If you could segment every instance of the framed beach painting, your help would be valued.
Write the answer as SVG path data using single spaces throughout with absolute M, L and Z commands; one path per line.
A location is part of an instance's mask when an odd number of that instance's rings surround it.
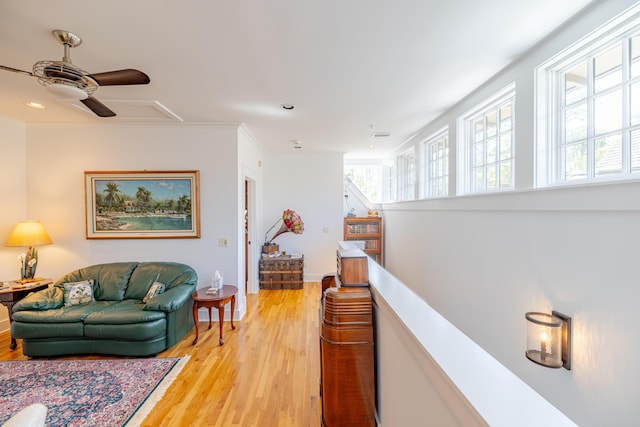
M 86 213 L 86 239 L 130 239 L 153 238 L 200 238 L 199 199 L 199 171 L 85 171 Z

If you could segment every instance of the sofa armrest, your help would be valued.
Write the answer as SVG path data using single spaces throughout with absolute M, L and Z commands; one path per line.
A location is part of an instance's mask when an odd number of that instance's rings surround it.
M 144 305 L 144 310 L 150 310 L 170 312 L 175 311 L 191 299 L 191 295 L 195 291 L 196 285 L 194 284 L 182 284 L 184 285 L 179 285 L 167 290 L 166 292 L 159 294 L 155 296 Z
M 64 291 L 58 287 L 50 287 L 42 290 L 30 293 L 24 298 L 17 302 L 13 307 L 13 312 L 32 310 L 43 310 L 56 309 L 62 307 L 64 303 Z

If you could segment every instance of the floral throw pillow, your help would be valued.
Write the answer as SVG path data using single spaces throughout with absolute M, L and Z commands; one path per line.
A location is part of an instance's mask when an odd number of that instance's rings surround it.
M 90 302 L 95 300 L 93 292 L 93 286 L 94 280 L 90 279 L 84 281 L 63 283 L 64 291 L 64 302 L 65 306 L 71 306 Z
M 145 304 L 155 296 L 165 291 L 165 285 L 159 282 L 155 281 L 154 281 L 142 301 Z

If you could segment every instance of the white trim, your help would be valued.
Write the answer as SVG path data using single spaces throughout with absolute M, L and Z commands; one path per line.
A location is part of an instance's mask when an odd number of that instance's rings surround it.
M 415 146 L 412 146 L 396 156 L 396 174 L 397 180 L 396 185 L 397 189 L 396 200 L 415 200 L 417 197 L 417 171 L 418 167 L 416 163 L 416 151 Z M 413 194 L 408 194 L 409 188 L 408 182 L 411 178 L 413 181 Z M 412 165 L 413 169 L 413 177 L 409 176 L 406 167 L 408 165 Z
M 369 280 L 376 303 L 386 303 L 424 351 L 426 357 L 430 357 L 442 370 L 482 418 L 491 426 L 538 426 L 542 425 L 563 426 L 577 426 L 574 422 L 447 320 L 403 283 L 373 261 L 369 261 Z
M 512 82 L 469 110 L 459 116 L 457 120 L 457 135 L 456 139 L 457 155 L 456 173 L 457 179 L 457 195 L 465 194 L 488 193 L 508 191 L 512 191 L 515 187 L 515 141 L 512 141 L 512 186 L 508 188 L 500 188 L 482 191 L 472 191 L 473 186 L 472 184 L 471 149 L 470 142 L 472 138 L 471 121 L 490 110 L 507 101 L 511 101 L 512 107 L 512 132 L 515 132 L 515 117 L 516 83 Z
M 573 44 L 557 53 L 534 69 L 534 154 L 534 187 L 538 188 L 557 185 L 573 185 L 580 183 L 623 181 L 636 178 L 628 171 L 627 165 L 623 163 L 623 172 L 613 175 L 566 181 L 565 177 L 560 177 L 559 145 L 562 139 L 560 121 L 561 106 L 560 105 L 562 84 L 559 77 L 568 67 L 588 60 L 634 34 L 640 32 L 640 2 L 611 19 Z M 630 126 L 622 126 L 622 136 L 628 130 Z M 622 81 L 622 87 L 628 84 L 629 79 Z M 593 123 L 593 118 L 589 117 L 589 123 Z M 591 166 L 587 164 L 588 172 Z M 589 98 L 594 94 L 589 94 Z
M 449 155 L 450 137 L 449 126 L 447 125 L 429 135 L 419 143 L 419 161 L 418 159 L 419 169 L 418 173 L 419 181 L 419 198 L 444 197 L 448 195 L 448 182 L 447 185 L 446 194 L 432 194 L 431 189 L 431 173 L 430 160 L 431 162 L 430 149 L 431 145 L 438 142 L 446 137 L 447 152 L 446 156 L 447 170 L 447 179 L 450 171 L 449 164 Z

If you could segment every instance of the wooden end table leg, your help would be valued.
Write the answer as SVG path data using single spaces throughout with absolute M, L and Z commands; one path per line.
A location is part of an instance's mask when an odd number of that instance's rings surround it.
M 193 313 L 195 329 L 195 334 L 196 332 L 195 338 L 192 344 L 193 345 L 197 344 L 198 338 L 198 306 L 197 302 L 194 302 L 193 307 Z
M 219 323 L 219 330 L 220 334 L 219 345 L 223 345 L 224 343 L 223 334 L 223 330 L 224 310 L 224 303 L 218 305 Z
M 11 349 L 9 350 L 15 350 L 17 346 L 17 342 L 15 338 L 11 335 L 10 334 L 11 339 L 9 348 Z M 9 325 L 11 328 L 12 318 L 12 312 L 11 312 L 13 303 L 12 305 L 11 303 L 9 307 Z
M 230 312 L 231 324 L 232 330 L 235 330 L 234 322 L 234 318 L 235 308 L 236 298 L 234 294 L 231 299 L 231 314 Z

